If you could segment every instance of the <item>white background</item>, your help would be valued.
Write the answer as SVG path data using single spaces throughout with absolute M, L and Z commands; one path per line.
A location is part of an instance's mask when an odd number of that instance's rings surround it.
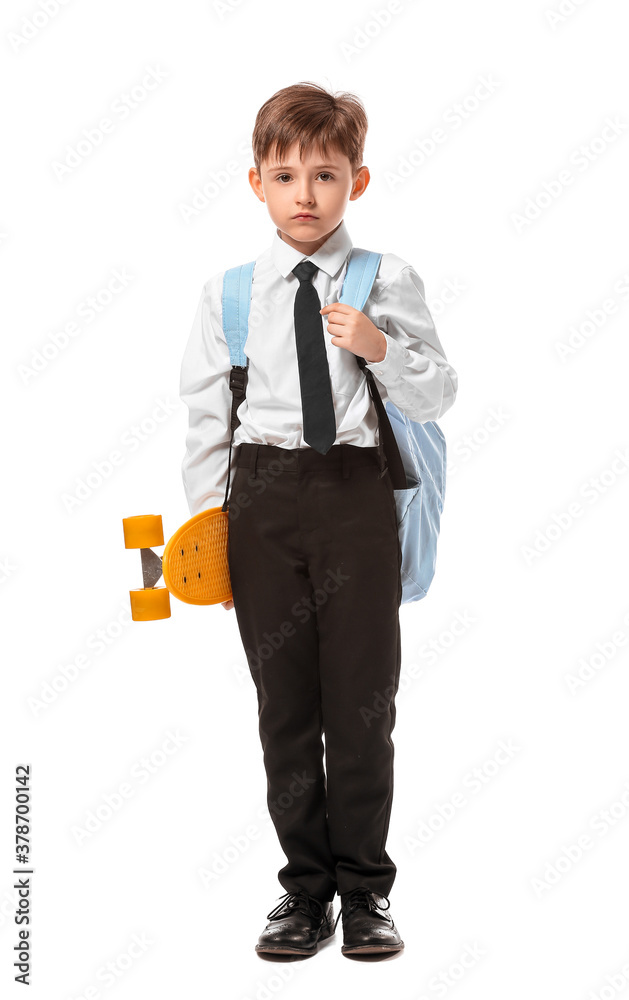
M 32 995 L 38 998 L 219 996 L 228 1000 L 358 995 L 511 999 L 615 997 L 629 981 L 626 911 L 629 831 L 627 513 L 629 470 L 626 333 L 629 289 L 627 8 L 620 0 L 531 2 L 406 0 L 396 5 L 323 1 L 310 5 L 248 0 L 239 3 L 70 0 L 61 6 L 6 0 L 2 10 L 2 192 L 0 255 L 3 360 L 0 388 L 3 432 L 0 608 L 3 622 L 0 907 L 0 975 L 4 996 L 23 995 L 13 981 L 14 768 L 32 765 Z M 406 952 L 378 963 L 350 961 L 340 953 L 341 933 L 313 959 L 275 964 L 258 958 L 253 945 L 283 890 L 275 875 L 286 861 L 264 810 L 266 790 L 255 699 L 233 611 L 173 603 L 171 619 L 146 625 L 129 622 L 128 589 L 141 585 L 139 554 L 123 549 L 122 516 L 161 512 L 167 538 L 189 516 L 180 475 L 188 413 L 178 398 L 179 366 L 202 286 L 211 273 L 252 259 L 271 243 L 275 228 L 247 182 L 255 112 L 278 89 L 304 79 L 360 95 L 371 122 L 364 155 L 372 183 L 344 217 L 354 245 L 402 256 L 420 273 L 446 355 L 459 374 L 459 398 L 442 420 L 450 461 L 436 576 L 426 601 L 402 607 L 403 665 L 397 702 L 395 794 L 387 849 L 399 869 L 389 900 Z M 61 176 L 55 168 L 108 115 L 116 126 Z M 123 120 L 111 111 L 151 70 L 163 77 Z M 133 794 L 108 816 L 102 804 L 127 782 Z M 207 203 L 186 220 L 183 210 L 205 185 Z M 106 292 L 115 270 L 130 276 L 124 290 Z M 92 321 L 80 314 L 91 295 L 102 303 Z M 160 752 L 172 731 L 184 738 L 176 752 Z M 211 184 L 232 162 L 237 168 L 223 187 Z M 154 773 L 144 782 L 136 774 L 148 758 Z M 117 970 L 112 986 L 101 977 L 109 962 Z M 475 767 L 484 775 L 480 791 L 469 782 Z M 141 954 L 131 946 L 135 935 L 149 943 Z M 87 834 L 88 815 L 106 817 Z M 573 690 L 566 678 L 590 677 Z M 451 818 L 438 820 L 455 795 Z

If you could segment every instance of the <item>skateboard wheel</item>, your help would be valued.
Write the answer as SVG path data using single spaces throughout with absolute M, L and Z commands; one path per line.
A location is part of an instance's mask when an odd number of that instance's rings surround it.
M 164 544 L 163 528 L 161 515 L 142 515 L 123 518 L 124 539 L 126 548 L 150 548 L 154 546 L 159 546 Z
M 130 591 L 130 598 L 132 617 L 132 621 L 147 621 L 164 619 L 171 617 L 170 596 L 168 589 L 163 588 L 147 588 Z

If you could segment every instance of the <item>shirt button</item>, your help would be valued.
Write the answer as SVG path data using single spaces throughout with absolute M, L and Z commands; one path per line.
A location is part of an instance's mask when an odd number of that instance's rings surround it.
M 375 373 L 378 374 L 382 374 L 382 370 L 375 370 Z

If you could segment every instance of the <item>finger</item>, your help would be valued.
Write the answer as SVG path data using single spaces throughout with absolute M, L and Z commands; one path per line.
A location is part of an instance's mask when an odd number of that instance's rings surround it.
M 331 325 L 336 325 L 340 327 L 345 327 L 346 325 L 347 317 L 340 313 L 336 312 L 328 314 L 327 319 L 327 323 L 328 327 Z
M 345 303 L 335 302 L 334 303 L 330 303 L 321 309 L 320 312 L 325 313 L 333 309 L 339 312 L 344 313 L 348 313 L 354 309 Z
M 326 332 L 332 336 L 336 336 L 341 337 L 345 334 L 346 328 L 339 324 L 332 323 L 328 323 Z

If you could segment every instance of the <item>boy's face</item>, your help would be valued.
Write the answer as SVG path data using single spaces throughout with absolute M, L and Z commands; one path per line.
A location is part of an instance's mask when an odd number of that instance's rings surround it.
M 349 158 L 341 152 L 331 151 L 324 157 L 318 147 L 304 151 L 304 159 L 300 162 L 298 142 L 279 160 L 274 154 L 260 164 L 260 176 L 254 166 L 249 172 L 249 181 L 257 197 L 267 204 L 269 214 L 284 241 L 309 256 L 317 250 L 342 221 L 347 202 L 359 198 L 367 187 L 370 177 L 368 168 L 364 165 L 353 177 Z

